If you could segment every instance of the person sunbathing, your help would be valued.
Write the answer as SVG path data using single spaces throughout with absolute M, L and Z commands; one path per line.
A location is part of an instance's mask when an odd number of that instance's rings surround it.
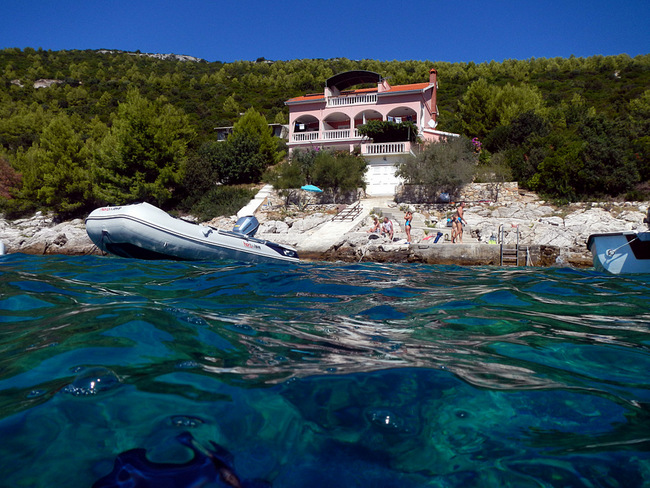
M 388 236 L 391 242 L 393 240 L 394 232 L 393 225 L 391 221 L 386 217 L 384 217 L 384 219 L 383 223 L 381 227 L 382 236 Z
M 376 217 L 374 217 L 374 223 L 372 227 L 366 232 L 371 233 L 379 232 L 380 230 L 380 223 L 378 218 Z

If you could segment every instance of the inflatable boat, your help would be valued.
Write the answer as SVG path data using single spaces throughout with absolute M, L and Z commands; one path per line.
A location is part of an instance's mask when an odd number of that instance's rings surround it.
M 147 203 L 99 208 L 89 214 L 85 221 L 87 233 L 95 245 L 104 252 L 123 257 L 143 259 L 200 260 L 231 259 L 252 262 L 278 261 L 299 262 L 298 253 L 293 248 L 253 237 L 260 224 L 254 216 L 243 217 L 238 220 L 232 231 L 225 231 L 209 226 L 190 222 L 172 217 L 164 211 Z

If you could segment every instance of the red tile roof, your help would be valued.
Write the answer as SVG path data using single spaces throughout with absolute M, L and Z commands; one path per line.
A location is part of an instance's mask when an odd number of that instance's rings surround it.
M 390 90 L 382 92 L 382 94 L 389 94 L 398 92 L 413 91 L 421 91 L 433 85 L 427 82 L 422 83 L 391 86 Z M 293 98 L 288 100 L 287 103 L 294 103 L 325 100 L 324 93 L 319 93 L 315 94 L 309 94 Z M 366 93 L 373 93 L 379 90 L 375 87 L 373 88 L 367 88 L 355 90 L 349 90 L 341 92 L 341 95 L 346 95 Z
M 419 83 L 406 85 L 402 85 L 392 86 L 391 89 L 383 93 L 388 93 L 402 91 L 420 91 L 432 86 L 428 81 L 424 83 Z
M 291 102 L 295 103 L 296 102 L 317 101 L 324 100 L 325 98 L 323 93 L 319 93 L 321 94 L 311 94 L 293 98 L 288 100 L 287 99 L 287 103 Z

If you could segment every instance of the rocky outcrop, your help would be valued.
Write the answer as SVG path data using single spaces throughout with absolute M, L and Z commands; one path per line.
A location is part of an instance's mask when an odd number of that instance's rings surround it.
M 34 82 L 33 86 L 35 89 L 44 88 L 48 88 L 56 84 L 63 84 L 64 82 L 63 80 L 53 79 L 39 79 Z
M 126 54 L 136 56 L 149 57 L 162 60 L 173 60 L 185 62 L 201 62 L 206 60 L 192 56 L 186 55 L 180 55 L 172 53 L 163 54 L 161 53 L 140 53 L 130 52 L 118 50 L 111 50 L 101 49 L 96 51 L 101 54 Z
M 365 232 L 372 224 L 370 215 L 357 226 L 339 237 L 327 251 L 315 253 L 306 243 L 311 241 L 332 218 L 326 214 L 314 214 L 305 219 L 267 220 L 261 225 L 258 235 L 263 238 L 296 247 L 302 257 L 313 259 L 389 262 L 419 262 L 436 264 L 491 265 L 500 263 L 500 247 L 490 243 L 499 242 L 514 245 L 518 239 L 525 252 L 521 262 L 544 267 L 557 264 L 585 267 L 592 266 L 592 257 L 585 244 L 590 234 L 626 230 L 644 230 L 648 227 L 643 222 L 649 205 L 644 202 L 574 204 L 569 207 L 556 207 L 541 201 L 515 201 L 499 205 L 487 202 L 468 203 L 465 212 L 466 222 L 464 244 L 453 244 L 444 238 L 434 245 L 433 238 L 438 232 L 450 233 L 446 221 L 453 208 L 449 205 L 408 205 L 413 213 L 413 243 L 409 245 L 398 217 L 394 218 L 396 233 L 392 243 L 387 238 Z
M 13 253 L 19 252 L 29 254 L 55 254 L 78 255 L 100 253 L 87 235 L 83 220 L 79 219 L 61 223 L 55 223 L 51 217 L 38 212 L 32 218 L 9 221 L 0 219 L 0 241 L 4 242 L 6 253 Z
M 579 252 L 585 249 L 587 240 L 590 234 L 627 230 L 643 230 L 647 228 L 643 221 L 648 208 L 647 203 L 634 203 L 628 202 L 620 204 L 604 203 L 591 203 L 575 204 L 567 208 L 557 208 L 542 203 L 515 203 L 505 206 L 494 207 L 487 206 L 469 207 L 466 212 L 467 219 L 471 234 L 482 242 L 488 241 L 491 236 L 496 236 L 502 225 L 507 239 L 512 239 L 519 232 L 520 242 L 525 245 L 541 245 L 554 246 L 574 252 Z

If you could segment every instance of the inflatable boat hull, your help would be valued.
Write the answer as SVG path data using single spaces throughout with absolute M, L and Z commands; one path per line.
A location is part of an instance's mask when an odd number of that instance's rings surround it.
M 229 259 L 253 262 L 278 261 L 295 262 L 299 261 L 297 251 L 290 247 L 256 238 L 239 232 L 226 231 L 203 225 L 176 219 L 157 207 L 146 203 L 130 205 L 99 208 L 90 213 L 86 220 L 86 230 L 91 240 L 102 251 L 123 257 L 143 259 L 159 259 L 188 260 L 192 261 Z

